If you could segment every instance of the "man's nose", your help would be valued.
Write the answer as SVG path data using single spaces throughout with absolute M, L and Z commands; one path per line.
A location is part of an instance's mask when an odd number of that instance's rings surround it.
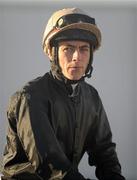
M 79 49 L 75 49 L 74 53 L 73 54 L 73 59 L 71 60 L 75 61 L 79 61 L 81 57 L 81 55 Z

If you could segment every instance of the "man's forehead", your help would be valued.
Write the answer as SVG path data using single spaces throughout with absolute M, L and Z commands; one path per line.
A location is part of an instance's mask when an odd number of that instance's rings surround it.
M 83 46 L 90 47 L 90 43 L 85 41 L 77 40 L 70 40 L 68 41 L 63 41 L 59 42 L 59 46 L 71 46 L 78 47 L 76 46 L 80 47 Z

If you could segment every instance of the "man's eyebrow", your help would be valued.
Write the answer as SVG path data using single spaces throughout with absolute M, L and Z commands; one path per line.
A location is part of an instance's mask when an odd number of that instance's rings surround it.
M 76 48 L 77 46 L 69 44 L 66 44 L 65 46 L 73 48 Z M 79 46 L 79 48 L 90 48 L 90 46 L 88 45 L 83 45 Z
M 90 48 L 90 46 L 88 45 L 84 45 L 80 46 L 80 48 Z
M 66 44 L 65 46 L 75 48 L 76 46 L 70 44 Z

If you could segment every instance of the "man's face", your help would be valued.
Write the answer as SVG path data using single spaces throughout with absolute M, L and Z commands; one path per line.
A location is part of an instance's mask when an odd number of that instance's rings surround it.
M 88 42 L 80 41 L 63 41 L 59 43 L 59 49 L 58 54 L 59 60 L 59 64 L 62 70 L 63 75 L 67 78 L 71 80 L 79 80 L 85 73 L 87 66 L 89 62 L 90 54 L 90 45 Z

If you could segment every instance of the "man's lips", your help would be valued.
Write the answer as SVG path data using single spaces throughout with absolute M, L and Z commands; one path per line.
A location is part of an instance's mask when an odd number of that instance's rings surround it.
M 69 68 L 74 69 L 78 69 L 82 67 L 78 66 L 70 66 Z

